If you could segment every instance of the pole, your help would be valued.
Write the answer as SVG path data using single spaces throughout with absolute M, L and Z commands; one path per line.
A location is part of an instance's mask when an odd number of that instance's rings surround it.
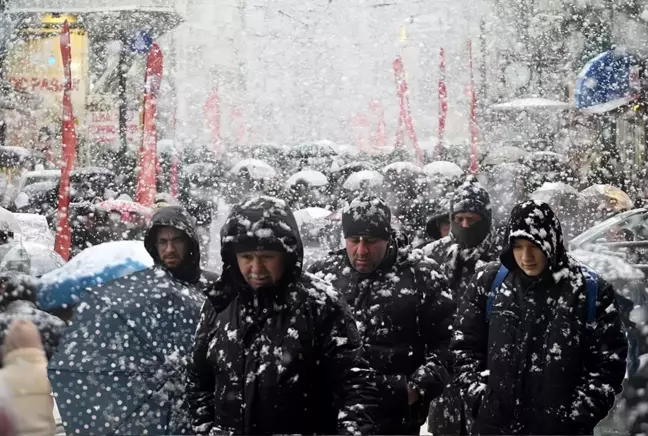
M 446 74 L 446 70 L 444 49 L 440 48 L 440 76 L 438 86 L 439 123 L 438 130 L 438 141 L 436 153 L 437 159 L 441 160 L 445 157 L 444 138 L 447 116 L 448 105 L 447 98 L 447 90 L 445 82 Z

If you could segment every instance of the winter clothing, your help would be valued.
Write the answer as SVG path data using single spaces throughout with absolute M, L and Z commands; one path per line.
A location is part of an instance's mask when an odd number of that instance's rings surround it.
M 223 275 L 208 292 L 208 300 L 203 307 L 192 358 L 188 368 L 188 391 L 195 432 L 201 434 L 333 434 L 371 433 L 373 429 L 371 415 L 377 398 L 370 368 L 361 358 L 361 341 L 348 307 L 331 286 L 302 271 L 303 247 L 295 218 L 284 201 L 261 196 L 234 207 L 221 231 L 221 254 L 224 266 Z M 239 246 L 280 251 L 285 257 L 285 271 L 278 284 L 255 290 L 247 284 L 238 267 L 235 255 Z
M 345 249 L 335 253 L 326 259 L 313 265 L 309 270 L 319 277 L 331 282 L 334 288 L 342 292 L 353 311 L 363 340 L 365 357 L 377 372 L 377 385 L 379 392 L 378 429 L 380 434 L 418 434 L 427 414 L 430 401 L 440 395 L 449 378 L 448 368 L 450 361 L 449 345 L 454 305 L 447 291 L 447 282 L 436 264 L 423 256 L 420 250 L 400 249 L 392 236 L 386 256 L 376 271 L 369 274 L 361 274 L 352 267 Z M 408 402 L 408 388 L 416 390 L 420 397 L 418 402 L 410 406 Z
M 342 213 L 342 225 L 343 233 L 345 238 L 352 236 L 368 236 L 375 237 L 386 240 L 390 239 L 391 229 L 391 212 L 389 208 L 380 198 L 368 196 L 362 196 L 353 200 L 349 205 L 345 207 Z
M 64 331 L 67 326 L 65 322 L 53 315 L 38 309 L 36 305 L 36 284 L 31 277 L 21 274 L 4 273 L 4 289 L 0 297 L 0 343 L 4 340 L 12 322 L 16 320 L 28 320 L 34 323 L 40 333 L 45 352 L 49 360 L 55 352 Z
M 16 432 L 20 435 L 49 436 L 54 435 L 56 427 L 53 412 L 53 399 L 51 395 L 51 386 L 47 376 L 47 361 L 36 326 L 28 321 L 15 321 L 10 327 L 4 342 L 5 352 L 3 360 L 3 367 L 0 371 L 0 386 L 7 389 L 11 400 L 11 413 Z
M 482 220 L 465 229 L 453 222 L 451 226 L 451 234 L 422 248 L 425 254 L 440 264 L 444 273 L 448 279 L 453 299 L 457 304 L 465 293 L 476 269 L 496 259 L 489 226 L 491 222 L 489 194 L 472 178 L 470 178 L 454 192 L 452 199 L 452 215 L 461 212 L 473 212 L 482 216 Z M 468 434 L 468 418 L 466 414 L 463 400 L 456 384 L 449 384 L 442 396 L 432 402 L 428 421 L 429 431 L 434 434 L 445 435 Z M 459 239 L 458 235 L 464 236 Z
M 559 223 L 547 203 L 527 202 L 515 207 L 510 215 L 508 244 L 499 258 L 510 271 L 497 291 L 487 319 L 488 294 L 501 263 L 491 263 L 482 271 L 478 272 L 461 301 L 453 344 L 456 378 L 469 410 L 475 420 L 473 433 L 490 435 L 505 434 L 575 434 L 590 435 L 598 422 L 604 418 L 614 403 L 614 395 L 620 391 L 625 369 L 627 347 L 615 298 L 615 291 L 608 283 L 598 277 L 595 323 L 587 323 L 588 303 L 585 279 L 581 264 L 567 256 Z M 518 268 L 512 253 L 512 241 L 522 237 L 537 244 L 548 256 L 548 267 L 539 277 L 529 277 Z
M 188 251 L 184 262 L 181 266 L 171 269 L 165 267 L 171 274 L 176 279 L 190 284 L 199 285 L 200 288 L 205 288 L 217 280 L 217 275 L 211 272 L 201 270 L 200 263 L 200 242 L 197 235 L 193 220 L 186 210 L 180 206 L 168 206 L 160 209 L 153 215 L 146 235 L 144 241 L 145 247 L 153 259 L 155 264 L 162 265 L 162 262 L 159 256 L 156 244 L 156 239 L 157 231 L 162 227 L 172 227 L 181 231 L 186 235 L 188 242 Z

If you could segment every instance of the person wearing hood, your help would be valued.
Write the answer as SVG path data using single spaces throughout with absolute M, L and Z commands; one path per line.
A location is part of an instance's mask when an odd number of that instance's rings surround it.
M 193 355 L 188 365 L 188 395 L 195 434 L 373 434 L 373 411 L 377 399 L 372 370 L 361 356 L 362 343 L 350 311 L 344 300 L 330 285 L 302 271 L 303 247 L 296 220 L 286 202 L 270 197 L 257 197 L 233 207 L 221 231 L 222 276 L 208 291 L 196 334 Z
M 595 425 L 609 414 L 624 377 L 627 345 L 613 287 L 567 255 L 559 221 L 547 203 L 529 201 L 517 205 L 512 211 L 508 225 L 507 242 L 498 262 L 493 262 L 476 274 L 460 304 L 452 347 L 455 357 L 455 377 L 474 422 L 472 433 L 486 435 L 525 434 L 560 435 L 592 435 Z
M 377 385 L 380 397 L 377 426 L 380 434 L 418 434 L 426 418 L 430 401 L 440 395 L 449 380 L 451 325 L 455 307 L 447 291 L 447 281 L 434 262 L 424 257 L 420 250 L 412 250 L 408 247 L 400 249 L 391 226 L 391 210 L 380 198 L 368 196 L 362 196 L 355 199 L 342 211 L 342 224 L 346 248 L 313 265 L 309 270 L 319 277 L 332 283 L 344 296 L 352 309 L 362 337 L 365 357 L 377 373 Z
M 496 259 L 491 234 L 492 219 L 490 197 L 488 193 L 473 176 L 469 176 L 452 194 L 446 216 L 450 217 L 450 235 L 423 247 L 424 252 L 442 266 L 443 271 L 448 279 L 453 298 L 457 304 L 465 292 L 477 268 Z M 458 387 L 454 384 L 447 386 L 443 395 L 431 403 L 427 429 L 434 434 L 451 435 L 468 434 L 468 420 Z
M 144 241 L 145 247 L 153 259 L 155 264 L 161 266 L 171 274 L 177 280 L 204 288 L 215 282 L 218 277 L 215 273 L 202 270 L 200 264 L 201 255 L 200 250 L 200 243 L 195 228 L 193 220 L 182 206 L 167 206 L 161 208 L 153 215 Z
M 36 299 L 38 285 L 35 279 L 25 274 L 8 271 L 0 274 L 0 343 L 5 339 L 11 323 L 17 320 L 28 320 L 34 323 L 40 334 L 47 359 L 51 359 L 57 348 L 63 333 L 67 326 L 63 320 L 37 308 Z

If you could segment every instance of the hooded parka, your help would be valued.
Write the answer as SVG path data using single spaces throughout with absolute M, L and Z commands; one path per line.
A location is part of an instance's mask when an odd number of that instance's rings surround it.
M 195 339 L 193 359 L 189 366 L 188 389 L 195 433 L 200 434 L 365 434 L 373 432 L 372 411 L 377 400 L 372 372 L 361 356 L 361 343 L 356 326 L 346 303 L 330 285 L 302 271 L 303 248 L 296 221 L 285 201 L 261 196 L 234 207 L 221 231 L 221 254 L 224 266 L 223 275 L 207 293 L 208 299 L 203 308 Z M 279 283 L 254 290 L 247 284 L 238 267 L 235 254 L 241 251 L 271 250 L 285 253 L 285 271 Z
M 506 246 L 500 257 L 500 262 L 490 264 L 476 274 L 461 302 L 455 327 L 453 346 L 457 382 L 475 422 L 472 433 L 488 435 L 518 434 L 557 435 L 591 435 L 596 424 L 604 418 L 613 405 L 615 394 L 619 393 L 624 375 L 627 348 L 613 287 L 598 277 L 595 322 L 588 323 L 588 299 L 585 278 L 581 264 L 567 256 L 559 222 L 547 204 L 531 201 L 515 206 L 511 215 Z M 529 240 L 542 250 L 548 260 L 547 268 L 539 277 L 529 277 L 519 269 L 513 255 L 512 241 L 519 238 Z M 487 312 L 488 295 L 501 263 L 510 271 L 496 292 L 490 313 Z
M 439 271 L 439 266 L 424 256 L 420 250 L 412 251 L 409 247 L 399 248 L 392 236 L 385 258 L 376 271 L 369 274 L 361 274 L 352 267 L 346 250 L 342 250 L 313 265 L 309 270 L 319 277 L 331 282 L 334 288 L 342 292 L 352 309 L 364 344 L 364 356 L 377 373 L 377 384 L 380 399 L 377 423 L 379 434 L 418 434 L 426 418 L 430 401 L 440 395 L 449 380 L 451 323 L 454 311 L 454 304 L 448 291 L 446 278 Z M 421 400 L 410 406 L 408 402 L 408 387 L 416 390 Z
M 183 282 L 196 285 L 200 288 L 205 288 L 217 280 L 218 276 L 212 272 L 202 270 L 200 266 L 200 245 L 193 219 L 183 207 L 179 206 L 167 206 L 159 209 L 153 216 L 147 233 L 144 242 L 146 249 L 153 259 L 156 265 L 160 265 L 166 269 L 174 278 Z M 159 256 L 156 244 L 156 239 L 157 233 L 161 227 L 171 227 L 181 231 L 186 235 L 188 243 L 188 250 L 183 264 L 177 268 L 171 269 L 164 266 Z

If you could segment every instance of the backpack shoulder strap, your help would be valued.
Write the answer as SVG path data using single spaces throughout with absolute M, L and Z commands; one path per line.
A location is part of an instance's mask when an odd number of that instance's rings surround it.
M 509 272 L 508 268 L 504 265 L 500 265 L 494 280 L 492 282 L 488 296 L 486 308 L 486 318 L 487 322 L 490 322 L 490 317 L 494 303 L 497 292 L 499 288 L 507 276 Z
M 587 267 L 583 265 L 582 269 L 585 279 L 588 310 L 588 314 L 587 321 L 590 324 L 596 322 L 596 306 L 598 295 L 598 277 L 594 271 Z

